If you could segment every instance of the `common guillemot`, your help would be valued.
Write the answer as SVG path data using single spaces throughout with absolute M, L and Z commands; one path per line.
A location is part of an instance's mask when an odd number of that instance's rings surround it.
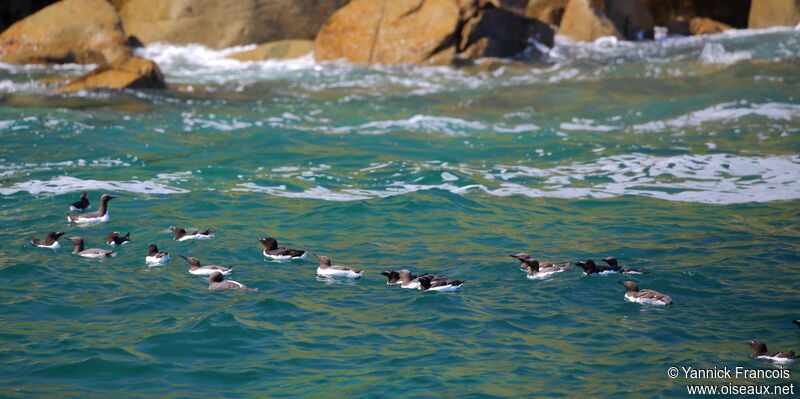
M 583 260 L 575 263 L 584 269 L 584 275 L 596 274 L 601 275 L 621 273 L 624 274 L 648 274 L 649 272 L 641 269 L 627 268 L 621 268 L 616 263 L 616 259 L 613 258 L 607 258 L 603 260 L 609 264 L 607 265 L 596 265 L 594 261 L 590 259 Z M 613 259 L 612 263 L 609 259 Z
M 800 327 L 800 320 L 793 320 L 792 322 L 799 327 Z
M 400 275 L 397 271 L 391 270 L 389 271 L 384 271 L 379 274 L 386 276 L 384 277 L 387 277 L 387 285 L 396 285 L 401 283 Z
M 258 288 L 249 288 L 240 283 L 236 281 L 230 280 L 224 280 L 223 273 L 216 271 L 210 275 L 208 279 L 209 285 L 209 290 L 216 291 L 233 289 L 233 290 L 254 292 L 258 291 Z
M 88 199 L 88 192 L 82 192 L 80 200 L 75 202 L 70 205 L 70 211 L 85 211 L 91 209 L 91 205 Z
M 765 343 L 757 340 L 750 340 L 745 342 L 747 344 L 752 348 L 752 356 L 753 358 L 769 360 L 777 363 L 781 363 L 785 364 L 792 363 L 799 358 L 795 355 L 794 351 L 784 352 L 769 352 Z
M 650 272 L 643 269 L 638 269 L 627 267 L 622 267 L 618 265 L 618 260 L 614 257 L 607 257 L 602 259 L 608 266 L 612 268 L 616 268 L 618 272 L 626 274 L 648 274 Z
M 525 258 L 521 256 L 520 261 L 528 265 L 527 272 L 527 279 L 543 279 L 551 276 L 554 274 L 562 272 L 570 269 L 570 263 L 559 264 L 549 263 L 542 264 L 536 259 L 529 257 Z M 518 254 L 521 255 L 528 255 L 526 254 Z
M 637 284 L 631 281 L 618 281 L 618 283 L 624 286 L 627 290 L 627 291 L 624 297 L 626 301 L 644 304 L 657 305 L 662 306 L 671 304 L 673 300 L 669 296 L 650 289 L 640 290 Z
M 150 244 L 148 248 L 147 254 L 145 258 L 145 262 L 150 265 L 158 265 L 166 263 L 170 258 L 167 252 L 160 252 L 155 244 Z
M 95 248 L 84 249 L 84 238 L 77 236 L 74 237 L 70 237 L 69 239 L 75 246 L 75 247 L 72 253 L 83 257 L 92 258 L 103 258 L 116 256 L 118 254 L 114 251 Z
M 319 259 L 320 263 L 317 270 L 317 275 L 328 277 L 342 277 L 356 279 L 362 277 L 363 269 L 355 269 L 344 266 L 336 265 L 332 265 L 330 259 L 326 256 L 311 254 Z
M 132 241 L 129 239 L 130 234 L 130 230 L 125 236 L 120 236 L 120 233 L 117 231 L 113 231 L 108 234 L 107 245 L 118 246 L 124 245 Z
M 293 249 L 286 247 L 278 247 L 278 243 L 276 239 L 272 237 L 265 238 L 260 238 L 259 241 L 264 248 L 263 255 L 274 260 L 304 260 L 309 252 L 300 250 Z
M 30 235 L 31 242 L 32 244 L 43 248 L 58 249 L 61 247 L 58 241 L 57 241 L 60 236 L 64 235 L 64 232 L 48 232 L 43 239 L 37 239 Z
M 171 226 L 169 228 L 174 234 L 174 240 L 179 241 L 191 240 L 196 239 L 207 239 L 214 238 L 216 230 L 206 229 L 198 230 L 187 233 L 185 229 L 179 227 Z
M 456 280 L 450 281 L 432 281 L 430 277 L 424 276 L 418 277 L 419 285 L 419 290 L 426 291 L 455 291 L 459 289 L 465 281 Z
M 517 254 L 509 254 L 510 257 L 517 259 L 521 262 L 520 265 L 520 269 L 523 271 L 528 271 L 531 265 L 531 261 L 535 260 L 527 253 L 519 253 Z M 537 261 L 540 268 L 545 268 L 550 267 L 556 265 L 555 263 L 547 262 L 539 262 Z
M 192 257 L 188 257 L 181 255 L 179 256 L 186 260 L 190 265 L 189 273 L 196 275 L 210 275 L 215 272 L 219 272 L 224 275 L 226 275 L 232 272 L 232 268 L 214 265 L 201 266 L 199 259 Z
M 67 214 L 67 221 L 82 224 L 98 223 L 109 222 L 108 206 L 108 202 L 112 199 L 117 197 L 109 194 L 102 194 L 100 201 L 100 206 L 98 211 L 75 215 Z

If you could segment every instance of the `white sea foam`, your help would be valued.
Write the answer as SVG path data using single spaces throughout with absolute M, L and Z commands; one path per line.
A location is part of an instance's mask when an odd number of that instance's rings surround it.
M 656 131 L 671 128 L 680 128 L 694 126 L 699 126 L 705 123 L 732 120 L 746 116 L 754 115 L 776 120 L 785 120 L 800 119 L 800 104 L 774 103 L 775 102 L 766 103 L 728 102 L 719 104 L 700 110 L 692 112 L 670 120 L 650 122 L 633 126 L 634 131 Z
M 727 52 L 724 46 L 719 43 L 708 43 L 704 45 L 698 60 L 704 63 L 710 63 L 731 64 L 743 60 L 752 58 L 751 52 L 745 51 Z
M 329 201 L 353 201 L 387 197 L 427 190 L 444 190 L 461 196 L 474 191 L 494 196 L 524 195 L 530 197 L 581 198 L 608 198 L 626 195 L 644 196 L 672 201 L 724 204 L 800 199 L 800 156 L 746 157 L 728 154 L 688 155 L 660 157 L 643 154 L 631 154 L 606 157 L 587 163 L 579 163 L 549 168 L 537 168 L 528 166 L 496 165 L 488 169 L 476 168 L 463 165 L 453 166 L 443 163 L 425 163 L 411 169 L 406 165 L 385 164 L 373 165 L 355 172 L 358 176 L 349 179 L 369 181 L 369 187 L 375 187 L 375 181 L 368 176 L 372 173 L 386 173 L 388 168 L 401 168 L 400 177 L 385 181 L 382 188 L 343 187 L 338 189 L 316 186 L 300 191 L 287 190 L 286 185 L 262 186 L 251 182 L 239 184 L 231 190 L 258 192 L 281 197 L 318 199 Z M 422 170 L 435 169 L 439 165 L 441 183 L 419 184 L 414 176 Z M 455 170 L 467 178 L 462 179 L 450 172 Z
M 34 180 L 16 183 L 10 187 L 0 187 L 0 194 L 5 195 L 10 195 L 20 192 L 28 192 L 33 195 L 44 194 L 53 194 L 55 195 L 84 190 L 89 191 L 110 191 L 127 192 L 147 194 L 175 194 L 189 192 L 179 188 L 170 187 L 153 180 L 143 181 L 105 181 L 88 179 L 86 180 L 63 175 L 54 177 L 48 181 Z

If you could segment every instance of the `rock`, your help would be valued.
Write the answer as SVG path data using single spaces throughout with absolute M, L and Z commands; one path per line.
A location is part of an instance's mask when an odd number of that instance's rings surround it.
M 462 31 L 462 38 L 459 47 L 461 56 L 474 59 L 489 57 L 495 57 L 504 58 L 516 56 L 530 46 L 531 39 L 552 48 L 555 31 L 549 25 L 537 20 L 523 17 L 505 9 L 493 8 L 484 10 L 466 22 Z
M 525 13 L 527 17 L 537 19 L 548 24 L 559 26 L 563 16 L 566 7 L 569 0 L 530 0 L 527 6 Z
M 653 39 L 653 30 L 655 25 L 653 16 L 647 7 L 639 0 L 606 0 L 606 15 L 614 24 L 618 32 L 625 38 L 629 40 Z
M 121 58 L 112 63 L 103 65 L 59 88 L 58 92 L 65 93 L 101 88 L 122 89 L 126 88 L 147 89 L 162 89 L 166 87 L 162 73 L 156 64 L 152 61 L 136 56 L 132 56 Z
M 687 36 L 691 35 L 690 27 L 689 26 L 689 22 L 681 19 L 670 21 L 667 25 L 668 35 L 673 36 Z
M 352 0 L 344 7 L 335 12 L 328 20 L 319 32 L 314 43 L 315 58 L 319 61 L 343 59 L 357 63 L 370 63 L 393 64 L 450 63 L 455 54 L 461 11 L 470 9 L 466 1 L 459 2 L 452 0 Z
M 699 17 L 693 17 L 689 22 L 689 30 L 692 35 L 713 34 L 722 32 L 733 28 L 729 25 L 709 18 Z
M 313 52 L 314 45 L 312 40 L 283 40 L 281 41 L 272 42 L 262 44 L 252 50 L 232 54 L 227 57 L 232 58 L 243 62 L 250 61 L 261 61 L 269 59 L 289 59 L 302 57 Z
M 2 32 L 14 23 L 24 18 L 57 1 L 58 0 L 4 0 L 0 2 L 0 32 Z
M 747 27 L 751 29 L 758 29 L 779 26 L 796 26 L 800 21 L 800 0 L 752 0 Z
M 671 21 L 676 21 L 689 23 L 692 18 L 697 17 L 709 18 L 737 28 L 747 28 L 748 22 L 748 12 L 752 0 L 639 0 L 650 10 L 657 26 L 667 26 Z
M 145 44 L 161 41 L 178 44 L 198 43 L 216 49 L 239 45 L 268 42 L 286 39 L 312 39 L 326 18 L 348 1 L 346 0 L 146 0 L 114 0 L 120 8 L 120 15 L 127 33 L 135 36 Z
M 116 11 L 106 0 L 64 0 L 47 7 L 28 17 L 15 23 L 0 35 L 0 61 L 10 63 L 43 63 L 47 64 L 60 63 L 105 63 L 130 54 L 130 50 L 126 43 L 126 37 Z
M 613 36 L 621 39 L 622 37 L 615 27 L 611 20 L 606 17 L 596 5 L 588 0 L 569 0 L 562 19 L 558 33 L 576 41 L 593 41 L 600 37 L 609 36 Z

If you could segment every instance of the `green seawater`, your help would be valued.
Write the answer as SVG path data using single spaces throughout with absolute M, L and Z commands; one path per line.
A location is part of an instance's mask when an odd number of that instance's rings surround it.
M 777 365 L 750 357 L 749 339 L 765 340 L 770 350 L 800 350 L 800 330 L 790 322 L 800 315 L 800 31 L 789 28 L 646 43 L 606 45 L 560 43 L 544 65 L 486 64 L 468 68 L 374 67 L 294 61 L 241 64 L 198 46 L 151 45 L 141 53 L 159 62 L 169 82 L 194 86 L 194 91 L 102 91 L 57 97 L 36 79 L 75 75 L 91 67 L 44 68 L 0 65 L 0 397 L 161 398 L 275 397 L 356 398 L 689 397 L 686 384 L 794 385 L 800 393 L 800 368 L 789 366 L 790 378 L 692 380 L 667 377 L 668 367 L 780 369 Z M 578 266 L 544 280 L 529 280 L 508 253 L 527 252 L 542 261 L 570 262 L 616 256 L 622 265 L 650 270 L 648 275 L 583 276 Z M 257 238 L 274 235 L 281 244 L 330 256 L 335 263 L 367 270 L 355 282 L 318 278 L 314 261 L 277 262 L 264 259 Z M 63 237 L 59 251 L 33 247 L 26 237 L 61 231 L 86 238 L 88 247 L 108 248 L 104 239 L 109 231 L 133 232 L 115 259 L 92 260 L 70 255 L 72 245 Z M 405 269 L 449 275 L 467 282 L 459 292 L 424 292 L 387 285 L 380 271 Z M 212 292 L 178 255 L 235 268 L 230 277 L 260 292 Z M 113 193 L 109 223 L 84 227 L 66 223 L 67 207 L 86 189 L 96 210 L 102 193 Z M 620 279 L 671 295 L 675 305 L 654 308 L 624 301 Z M 220 229 L 213 240 L 175 242 L 168 226 Z M 143 259 L 151 242 L 173 257 L 165 266 L 147 267 Z

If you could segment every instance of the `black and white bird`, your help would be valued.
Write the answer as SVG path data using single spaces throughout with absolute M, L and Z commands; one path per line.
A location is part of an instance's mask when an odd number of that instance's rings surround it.
M 279 247 L 276 239 L 272 237 L 268 237 L 266 238 L 260 238 L 259 241 L 263 247 L 263 255 L 274 260 L 304 260 L 306 257 L 308 252 L 303 250 L 298 250 L 286 247 Z
M 67 221 L 80 224 L 90 224 L 107 222 L 109 221 L 108 204 L 109 201 L 118 197 L 108 194 L 102 194 L 100 201 L 100 206 L 98 211 L 75 215 L 67 214 Z
M 88 199 L 88 192 L 82 192 L 81 196 L 79 201 L 73 202 L 70 206 L 70 211 L 85 211 L 91 209 L 91 205 Z
M 236 281 L 230 280 L 225 280 L 222 272 L 216 271 L 211 274 L 208 279 L 209 285 L 209 290 L 215 291 L 226 290 L 235 290 L 242 291 L 257 292 L 259 288 L 250 288 Z
M 179 227 L 171 226 L 168 229 L 174 233 L 174 240 L 178 241 L 195 240 L 202 240 L 207 239 L 214 238 L 216 230 L 206 229 L 196 230 L 188 233 L 185 229 Z
M 32 244 L 42 248 L 58 249 L 61 247 L 57 239 L 65 233 L 63 232 L 48 232 L 43 239 L 38 239 L 31 236 L 30 237 Z
M 119 246 L 127 244 L 131 242 L 130 237 L 130 230 L 125 236 L 121 236 L 119 231 L 112 231 L 114 232 L 109 232 L 107 240 L 107 244 L 114 246 Z
M 618 281 L 618 283 L 624 286 L 627 290 L 627 291 L 624 297 L 626 301 L 644 304 L 655 305 L 662 306 L 672 304 L 672 300 L 669 296 L 653 290 L 649 289 L 640 290 L 637 284 L 631 281 Z
M 118 254 L 114 251 L 101 249 L 97 248 L 84 249 L 84 238 L 77 236 L 74 237 L 70 237 L 69 240 L 75 245 L 74 249 L 72 253 L 83 257 L 92 258 L 102 258 L 113 257 Z
M 226 275 L 232 272 L 232 268 L 214 265 L 201 266 L 199 259 L 192 257 L 188 257 L 180 255 L 184 259 L 190 264 L 189 273 L 196 275 L 210 275 L 215 272 L 219 272 L 224 275 Z
M 329 257 L 315 254 L 311 254 L 318 258 L 320 263 L 317 269 L 317 275 L 327 277 L 341 277 L 355 279 L 362 277 L 363 269 L 356 269 L 339 265 L 332 265 Z
M 785 352 L 769 352 L 765 343 L 757 340 L 750 340 L 745 342 L 748 345 L 752 348 L 752 356 L 753 358 L 769 360 L 775 363 L 788 364 L 795 362 L 798 358 L 793 351 Z
M 165 263 L 169 261 L 170 259 L 168 252 L 163 252 L 159 251 L 157 246 L 151 243 L 148 248 L 147 254 L 145 258 L 145 262 L 149 265 L 160 265 Z

